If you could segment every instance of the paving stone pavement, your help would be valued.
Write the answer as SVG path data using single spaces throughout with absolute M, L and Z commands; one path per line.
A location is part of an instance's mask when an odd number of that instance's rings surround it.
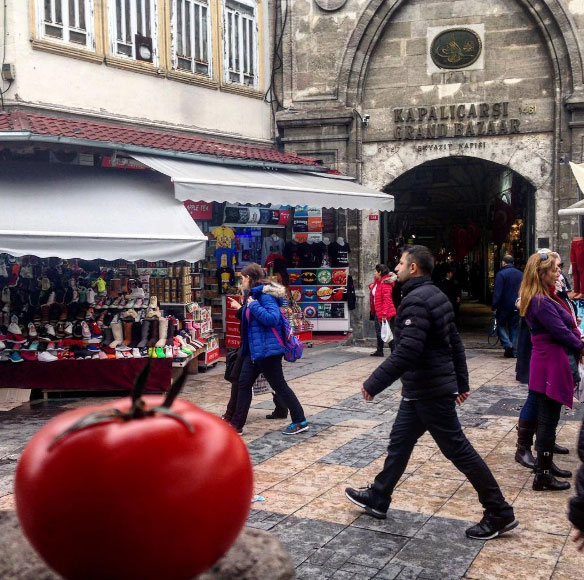
M 420 439 L 394 494 L 387 520 L 374 520 L 344 498 L 345 486 L 362 486 L 372 481 L 384 462 L 389 433 L 400 403 L 400 383 L 395 383 L 369 404 L 359 395 L 362 382 L 381 361 L 369 356 L 369 349 L 346 347 L 307 349 L 302 360 L 285 366 L 285 374 L 303 404 L 311 429 L 294 437 L 280 433 L 288 421 L 264 419 L 273 406 L 270 394 L 254 398 L 244 434 L 254 466 L 255 492 L 265 500 L 253 503 L 248 526 L 273 532 L 292 554 L 299 580 L 570 580 L 581 577 L 584 555 L 577 553 L 569 537 L 573 532 L 565 514 L 570 491 L 539 495 L 531 490 L 532 474 L 514 462 L 515 424 L 528 389 L 514 380 L 514 362 L 503 358 L 500 350 L 476 350 L 467 352 L 472 395 L 458 411 L 466 434 L 493 471 L 508 501 L 514 506 L 520 526 L 502 538 L 489 542 L 467 540 L 463 531 L 483 515 L 475 493 L 466 479 L 443 457 L 428 434 Z M 47 420 L 66 409 L 93 404 L 95 399 L 65 399 L 27 404 L 0 413 L 0 509 L 14 509 L 12 483 L 16 461 L 27 440 Z M 222 378 L 222 365 L 189 379 L 183 396 L 218 416 L 224 412 L 230 387 Z M 584 406 L 563 412 L 558 434 L 558 442 L 574 449 Z M 558 459 L 561 466 L 575 470 L 579 462 L 573 452 Z

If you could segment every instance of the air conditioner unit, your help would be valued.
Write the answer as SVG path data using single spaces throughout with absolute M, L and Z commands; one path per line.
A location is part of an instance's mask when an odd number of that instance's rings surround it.
M 135 55 L 136 60 L 147 62 L 153 62 L 153 45 L 152 38 L 143 36 L 139 34 L 135 34 Z

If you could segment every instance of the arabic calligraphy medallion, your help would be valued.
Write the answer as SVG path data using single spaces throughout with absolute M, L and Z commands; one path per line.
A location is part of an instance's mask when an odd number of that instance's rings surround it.
M 457 28 L 443 31 L 434 38 L 430 48 L 432 61 L 439 67 L 445 69 L 461 69 L 469 66 L 476 62 L 481 53 L 482 45 L 479 35 L 474 30 L 463 28 Z

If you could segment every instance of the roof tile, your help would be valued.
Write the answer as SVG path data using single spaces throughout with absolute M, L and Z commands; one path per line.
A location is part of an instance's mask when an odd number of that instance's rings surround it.
M 109 123 L 35 114 L 16 110 L 0 114 L 0 132 L 29 131 L 35 135 L 58 136 L 76 139 L 137 146 L 156 149 L 255 161 L 262 161 L 274 163 L 314 166 L 320 164 L 317 160 L 299 156 L 294 153 L 284 153 L 272 148 L 226 143 L 167 131 L 141 129 Z

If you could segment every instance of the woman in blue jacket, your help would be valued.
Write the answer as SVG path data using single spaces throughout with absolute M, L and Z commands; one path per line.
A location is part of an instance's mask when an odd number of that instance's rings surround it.
M 302 406 L 284 378 L 282 366 L 282 359 L 284 352 L 280 306 L 286 290 L 283 286 L 264 280 L 262 267 L 252 262 L 242 269 L 242 287 L 246 295 L 243 307 L 232 298 L 230 304 L 233 308 L 239 308 L 237 315 L 241 322 L 241 352 L 242 362 L 238 385 L 237 406 L 229 423 L 241 434 L 246 421 L 252 397 L 252 387 L 261 372 L 278 397 L 290 410 L 292 422 L 285 430 L 284 434 L 296 434 L 306 430 L 308 426 Z

